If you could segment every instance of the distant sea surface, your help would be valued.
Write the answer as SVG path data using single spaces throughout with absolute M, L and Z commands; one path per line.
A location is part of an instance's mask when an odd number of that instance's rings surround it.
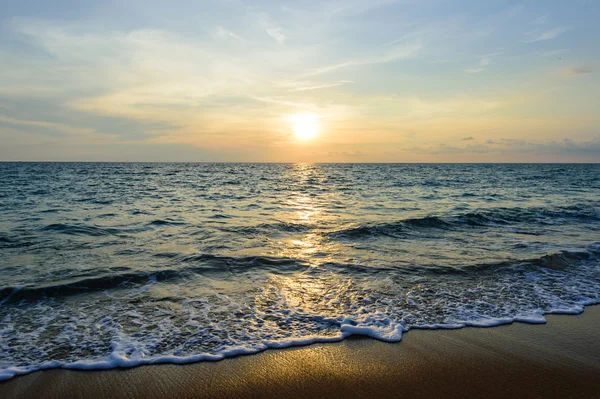
M 397 342 L 408 329 L 495 325 L 517 321 L 542 323 L 546 313 L 580 313 L 585 305 L 600 302 L 600 165 L 312 164 L 0 163 L 0 380 L 42 368 L 111 368 L 163 362 L 179 363 L 208 360 L 275 347 L 339 340 L 354 333 Z

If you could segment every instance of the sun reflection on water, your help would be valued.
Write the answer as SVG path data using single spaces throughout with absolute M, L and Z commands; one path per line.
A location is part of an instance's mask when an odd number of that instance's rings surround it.
M 317 234 L 313 232 L 309 233 L 302 233 L 303 227 L 309 227 L 318 230 L 323 223 L 325 216 L 323 211 L 314 195 L 310 195 L 306 192 L 312 191 L 321 179 L 318 170 L 318 166 L 309 164 L 297 164 L 292 166 L 290 177 L 292 183 L 292 187 L 286 200 L 285 205 L 289 212 L 286 216 L 285 222 L 298 227 L 298 231 L 302 234 L 287 238 L 282 242 L 283 246 L 281 255 L 285 257 L 307 260 L 310 264 L 314 264 L 314 260 L 326 257 L 328 252 L 322 238 Z

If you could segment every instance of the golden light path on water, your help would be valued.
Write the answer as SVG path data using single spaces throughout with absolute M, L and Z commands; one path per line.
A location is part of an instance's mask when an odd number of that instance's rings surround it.
M 286 202 L 286 207 L 292 210 L 285 222 L 297 225 L 317 226 L 326 224 L 327 218 L 323 211 L 318 205 L 315 197 L 299 190 L 291 192 Z M 313 233 L 308 233 L 299 238 L 288 239 L 284 243 L 284 248 L 279 256 L 304 260 L 310 264 L 313 263 L 313 259 L 326 257 L 331 251 L 331 244 L 324 244 L 317 234 Z M 301 189 L 317 178 L 313 165 L 309 164 L 295 164 L 293 174 L 298 183 L 298 187 Z
M 323 313 L 336 314 L 339 310 L 341 297 L 338 293 L 343 292 L 349 294 L 344 296 L 342 300 L 347 301 L 355 296 L 351 292 L 354 285 L 352 278 L 341 276 L 337 273 L 330 273 L 323 270 L 319 270 L 318 275 L 311 273 L 312 269 L 320 269 L 322 265 L 328 262 L 334 262 L 333 254 L 339 254 L 345 245 L 333 243 L 323 239 L 322 235 L 318 234 L 319 230 L 324 230 L 337 219 L 320 206 L 320 201 L 316 195 L 303 192 L 307 186 L 318 186 L 322 178 L 314 164 L 295 164 L 292 173 L 296 183 L 297 190 L 290 191 L 289 196 L 285 203 L 286 208 L 290 210 L 284 221 L 293 225 L 311 226 L 310 232 L 303 234 L 299 237 L 285 239 L 281 243 L 281 251 L 275 254 L 277 257 L 295 259 L 305 262 L 306 270 L 289 274 L 271 274 L 263 290 L 263 297 L 272 297 L 285 304 L 286 308 L 296 309 L 296 311 L 315 314 Z

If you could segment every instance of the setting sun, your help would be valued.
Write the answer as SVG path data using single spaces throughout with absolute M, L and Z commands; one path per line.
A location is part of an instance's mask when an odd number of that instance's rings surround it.
M 297 138 L 304 140 L 307 140 L 313 138 L 319 132 L 320 128 L 319 124 L 318 119 L 315 115 L 311 114 L 297 114 L 290 117 L 292 124 L 292 128 Z

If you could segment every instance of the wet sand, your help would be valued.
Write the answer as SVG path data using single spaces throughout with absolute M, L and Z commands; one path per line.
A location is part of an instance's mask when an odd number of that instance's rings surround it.
M 284 398 L 421 397 L 479 397 L 600 398 L 600 306 L 592 306 L 579 316 L 552 315 L 544 326 L 518 323 L 491 328 L 466 328 L 458 330 L 413 330 L 406 334 L 400 344 L 390 344 L 363 338 L 356 338 L 333 344 L 322 344 L 279 350 L 269 350 L 259 354 L 209 362 L 186 365 L 153 365 L 121 370 L 95 371 L 49 370 L 18 377 L 0 384 L 0 398 L 213 398 L 247 398 L 270 397 Z

